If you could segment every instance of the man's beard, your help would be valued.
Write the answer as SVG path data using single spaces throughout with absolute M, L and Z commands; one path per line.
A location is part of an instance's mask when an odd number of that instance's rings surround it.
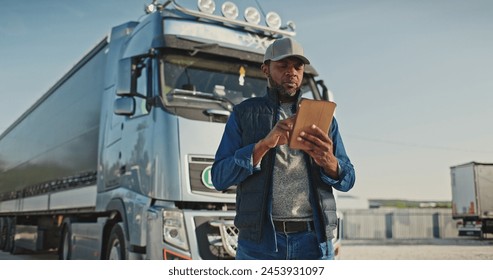
M 299 89 L 299 88 L 294 89 L 290 90 L 285 89 L 282 85 L 277 83 L 269 76 L 270 77 L 268 77 L 271 90 L 275 92 L 279 95 L 280 99 L 285 99 L 283 98 L 289 99 L 295 96 Z

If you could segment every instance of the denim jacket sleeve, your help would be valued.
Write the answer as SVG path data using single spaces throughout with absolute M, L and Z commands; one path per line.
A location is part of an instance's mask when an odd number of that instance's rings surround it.
M 252 159 L 253 149 L 256 144 L 251 144 L 243 146 L 240 128 L 239 127 L 234 112 L 233 112 L 226 123 L 225 130 L 215 156 L 215 160 L 212 167 L 212 180 L 214 187 L 218 190 L 224 190 L 243 181 L 244 179 L 253 174 L 254 170 Z
M 348 191 L 354 186 L 355 180 L 355 174 L 354 167 L 349 158 L 346 152 L 341 136 L 339 132 L 338 125 L 335 117 L 332 122 L 330 136 L 333 142 L 334 154 L 338 160 L 339 164 L 339 179 L 337 180 L 333 179 L 324 173 L 321 167 L 321 178 L 326 184 L 330 185 L 337 190 L 344 192 Z

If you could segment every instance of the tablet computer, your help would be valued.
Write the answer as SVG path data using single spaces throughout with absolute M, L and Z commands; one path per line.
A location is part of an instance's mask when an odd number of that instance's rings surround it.
M 314 100 L 310 99 L 302 98 L 298 104 L 297 112 L 295 118 L 293 129 L 290 135 L 289 144 L 290 149 L 300 149 L 302 144 L 295 139 L 299 136 L 301 131 L 309 131 L 310 127 L 314 124 L 324 131 L 326 133 L 328 133 L 332 121 L 336 106 L 336 103 L 330 101 L 322 100 Z

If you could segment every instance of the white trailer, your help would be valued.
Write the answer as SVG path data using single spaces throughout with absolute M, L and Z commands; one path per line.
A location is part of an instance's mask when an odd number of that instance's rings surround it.
M 451 167 L 452 203 L 452 213 L 453 219 L 459 220 L 458 224 L 459 236 L 476 236 L 483 238 L 486 233 L 493 233 L 493 163 L 483 163 L 471 162 Z

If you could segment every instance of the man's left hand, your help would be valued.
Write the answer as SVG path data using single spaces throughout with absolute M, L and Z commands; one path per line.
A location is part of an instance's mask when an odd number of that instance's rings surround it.
M 303 131 L 298 135 L 297 140 L 302 144 L 303 148 L 301 150 L 305 151 L 315 162 L 315 163 L 323 168 L 325 173 L 330 177 L 334 179 L 338 179 L 338 161 L 333 152 L 333 143 L 327 134 L 323 132 L 320 128 L 313 124 L 308 131 Z

